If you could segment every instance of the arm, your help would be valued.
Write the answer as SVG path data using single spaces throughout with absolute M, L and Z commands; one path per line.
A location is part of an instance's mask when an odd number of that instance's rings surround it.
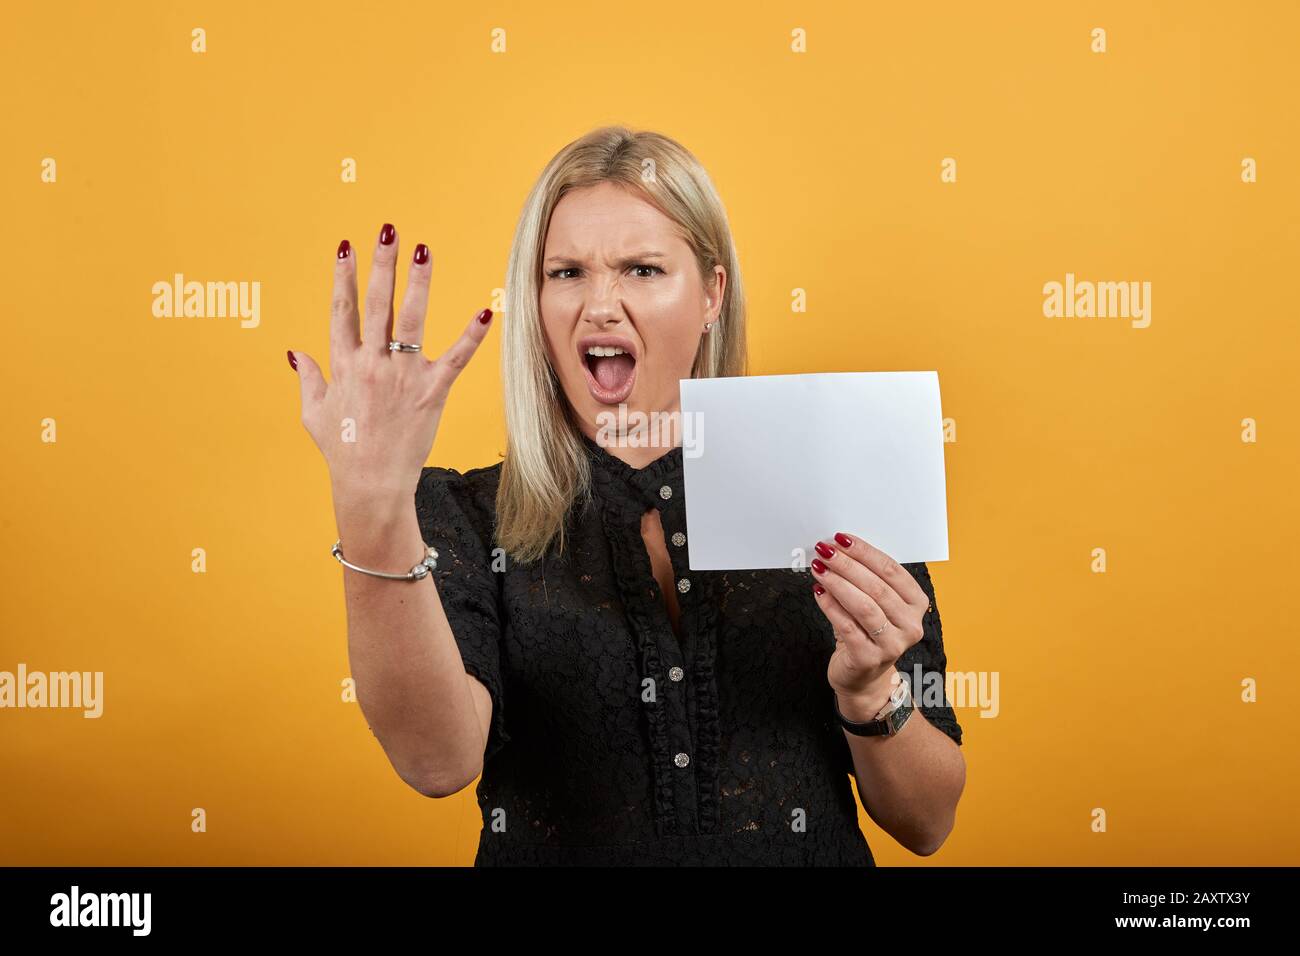
M 917 855 L 930 855 L 942 845 L 954 825 L 956 808 L 965 784 L 965 760 L 954 740 L 924 719 L 919 706 L 896 736 L 862 737 L 842 730 L 851 750 L 860 799 L 870 818 L 898 842 Z M 871 721 L 887 701 L 892 688 L 887 673 L 872 691 L 857 697 L 837 696 L 838 706 L 846 719 L 856 722 Z
M 416 582 L 378 578 L 343 568 L 350 663 L 361 709 L 395 770 L 408 785 L 430 797 L 448 796 L 464 788 L 481 773 L 492 707 L 488 691 L 479 681 L 467 674 L 434 581 L 436 576 Z M 335 487 L 335 510 L 344 557 L 359 566 L 398 573 L 411 567 L 426 550 L 415 510 L 409 498 L 381 496 Z
M 481 310 L 453 344 L 435 362 L 406 350 L 393 351 L 389 343 L 422 343 L 432 265 L 426 244 L 418 244 L 411 259 L 405 296 L 394 310 L 394 295 L 399 243 L 394 225 L 385 223 L 375 242 L 362 322 L 355 255 L 348 240 L 342 240 L 334 257 L 330 331 L 330 382 L 326 382 L 319 364 L 305 352 L 288 350 L 288 362 L 299 375 L 302 421 L 328 464 L 343 555 L 355 565 L 381 571 L 407 572 L 426 552 L 413 496 L 432 446 L 451 386 L 486 336 L 491 310 Z M 484 729 L 493 712 L 468 676 L 432 574 L 429 580 L 389 580 L 343 568 L 350 661 L 361 708 L 396 771 L 407 784 L 429 796 L 443 796 L 460 790 L 480 773 L 489 737 Z
M 870 722 L 887 701 L 895 679 L 902 679 L 897 666 L 904 655 L 932 660 L 934 669 L 944 668 L 938 610 L 933 608 L 933 592 L 927 568 L 920 563 L 914 572 L 860 537 L 836 533 L 835 546 L 819 541 L 815 547 L 820 557 L 812 562 L 815 598 L 832 625 L 837 644 L 828 667 L 828 677 L 841 712 L 849 721 Z M 902 845 L 918 855 L 930 855 L 940 847 L 954 826 L 956 807 L 965 784 L 965 762 L 955 739 L 926 720 L 920 704 L 897 735 L 863 738 L 843 730 L 849 746 L 861 801 L 871 818 Z

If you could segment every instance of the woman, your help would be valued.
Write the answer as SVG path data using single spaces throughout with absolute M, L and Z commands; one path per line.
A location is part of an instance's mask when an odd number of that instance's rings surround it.
M 420 356 L 432 262 L 425 244 L 414 247 L 404 299 L 393 317 L 398 238 L 391 224 L 380 230 L 359 325 L 356 263 L 346 239 L 338 250 L 331 330 L 331 384 L 308 354 L 288 353 L 301 378 L 302 420 L 329 463 L 344 571 L 351 665 L 363 711 L 399 776 L 423 794 L 446 797 L 475 780 L 484 823 L 475 864 L 712 864 L 873 865 L 847 775 L 854 774 L 865 809 L 882 828 L 918 855 L 935 851 L 951 829 L 964 778 L 960 728 L 946 700 L 909 702 L 899 672 L 943 676 L 945 656 L 930 576 L 924 564 L 899 565 L 853 533 L 828 529 L 809 578 L 801 569 L 701 573 L 689 570 L 681 445 L 641 444 L 646 435 L 610 434 L 608 413 L 678 413 L 680 378 L 745 374 L 745 312 L 740 275 L 724 209 L 706 173 L 683 147 L 660 134 L 605 127 L 569 144 L 547 166 L 525 203 L 510 255 L 502 362 L 508 442 L 504 461 L 464 472 L 425 466 L 450 387 L 490 329 L 486 308 L 435 363 Z

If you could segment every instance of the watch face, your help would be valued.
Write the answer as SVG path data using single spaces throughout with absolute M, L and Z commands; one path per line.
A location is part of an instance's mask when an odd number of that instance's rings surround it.
M 905 703 L 892 713 L 885 718 L 889 722 L 891 735 L 899 732 L 912 713 L 914 709 L 910 701 Z

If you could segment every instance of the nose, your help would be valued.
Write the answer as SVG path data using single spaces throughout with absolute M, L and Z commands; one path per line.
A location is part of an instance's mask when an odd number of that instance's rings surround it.
M 587 309 L 584 315 L 584 321 L 599 331 L 603 331 L 609 328 L 620 325 L 623 321 L 621 315 L 617 310 L 601 308 L 602 309 Z
M 591 290 L 583 309 L 583 317 L 586 322 L 601 329 L 622 322 L 624 317 L 617 285 L 610 282 L 599 282 L 591 284 Z

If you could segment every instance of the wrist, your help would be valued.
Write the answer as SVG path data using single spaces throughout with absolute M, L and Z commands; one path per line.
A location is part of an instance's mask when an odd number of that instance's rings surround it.
M 391 571 L 406 570 L 423 556 L 424 543 L 413 497 L 375 494 L 358 496 L 336 496 L 334 502 L 338 537 L 345 557 L 355 563 L 378 569 Z
M 875 720 L 878 713 L 888 704 L 895 685 L 893 675 L 898 672 L 891 666 L 862 691 L 849 694 L 836 690 L 836 701 L 840 712 L 846 719 L 856 723 L 863 723 Z
M 405 514 L 409 510 L 414 512 L 416 487 L 407 488 L 383 484 L 331 479 L 331 490 L 336 516 L 342 521 L 347 515 L 374 522 L 390 521 Z

